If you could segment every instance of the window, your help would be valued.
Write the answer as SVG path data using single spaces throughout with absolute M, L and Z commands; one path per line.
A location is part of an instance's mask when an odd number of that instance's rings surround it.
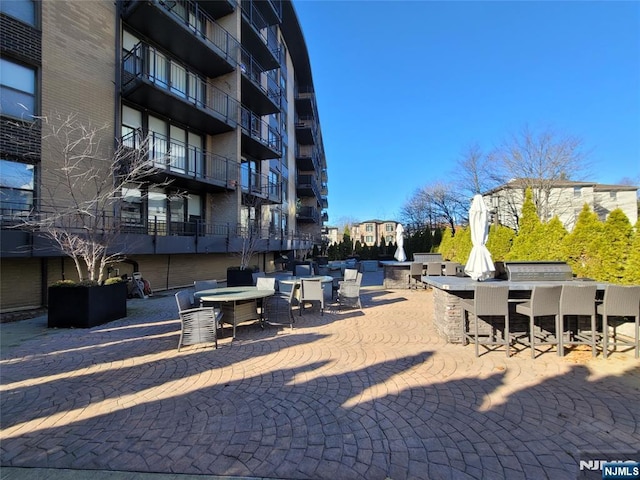
M 35 8 L 33 0 L 4 0 L 0 2 L 0 12 L 4 13 L 19 20 L 32 26 L 35 26 Z
M 394 227 L 393 224 L 386 224 L 385 227 L 385 231 L 388 232 L 392 232 L 394 231 Z
M 374 230 L 373 225 L 371 224 L 366 224 L 365 229 L 366 232 L 373 232 Z
M 610 199 L 614 201 L 618 200 L 617 199 L 617 192 L 615 191 L 610 191 L 609 194 Z
M 137 186 L 131 185 L 125 185 L 122 189 L 121 219 L 127 227 L 141 227 L 143 224 L 143 206 L 141 190 Z
M 11 62 L 5 59 L 0 59 L 0 111 L 5 115 L 23 119 L 29 119 L 36 114 L 35 109 L 35 105 L 36 73 L 34 69 Z
M 581 198 L 582 194 L 582 188 L 580 187 L 574 187 L 574 198 Z
M 374 242 L 374 237 L 370 235 L 366 235 L 368 236 L 365 236 L 365 243 L 369 244 Z
M 3 216 L 12 214 L 15 212 L 22 212 L 31 210 L 33 206 L 34 174 L 34 166 L 32 165 L 6 160 L 0 160 L 0 203 Z

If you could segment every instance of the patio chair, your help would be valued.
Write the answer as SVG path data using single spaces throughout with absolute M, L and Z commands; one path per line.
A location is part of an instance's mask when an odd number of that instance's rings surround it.
M 428 276 L 441 276 L 442 274 L 442 263 L 440 262 L 429 262 L 427 263 L 426 274 Z
M 319 280 L 305 279 L 301 279 L 300 304 L 299 313 L 301 316 L 304 309 L 305 302 L 319 302 L 321 315 L 323 315 L 324 307 L 324 294 L 322 284 Z
M 199 292 L 199 291 L 218 288 L 217 280 L 199 280 L 194 281 L 194 288 L 195 292 Z
M 426 289 L 426 285 L 422 283 L 423 268 L 423 264 L 420 262 L 411 262 L 410 267 L 409 278 L 410 288 L 414 288 L 417 289 L 419 281 Z M 413 284 L 412 282 L 413 279 Z
M 276 290 L 276 279 L 273 277 L 258 276 L 256 279 L 256 288 L 259 290 Z M 264 307 L 265 303 L 265 299 L 259 298 L 257 301 L 257 307 L 260 313 L 262 320 L 265 313 L 265 309 Z
M 558 335 L 559 343 L 559 352 L 560 356 L 564 356 L 564 345 L 590 345 L 592 349 L 592 356 L 596 357 L 596 309 L 595 305 L 596 291 L 596 283 L 591 284 L 578 284 L 572 285 L 566 284 L 562 286 L 559 308 L 559 331 Z M 587 330 L 580 327 L 585 324 L 581 321 L 580 317 L 590 317 L 590 326 Z
M 219 309 L 211 307 L 201 307 L 193 308 L 191 305 L 191 294 L 187 291 L 180 291 L 175 294 L 179 315 L 181 322 L 181 331 L 178 346 L 178 352 L 182 346 L 214 342 L 216 350 L 217 348 L 217 331 L 218 325 L 222 317 L 222 313 Z
M 473 342 L 475 347 L 475 356 L 479 358 L 479 346 L 499 346 L 504 345 L 506 349 L 506 356 L 510 357 L 509 310 L 508 300 L 509 286 L 479 285 L 475 287 L 474 298 L 469 300 L 461 300 L 461 307 L 463 311 L 462 326 L 462 344 L 465 345 L 469 342 Z M 501 337 L 499 338 L 495 321 L 496 317 L 504 317 L 504 326 Z M 480 319 L 488 325 L 488 331 L 481 332 L 479 325 Z M 473 328 L 469 313 L 474 315 Z
M 360 297 L 360 288 L 363 274 L 359 272 L 357 274 L 356 280 L 344 281 L 339 282 L 338 297 L 338 302 L 341 306 L 345 306 L 362 309 Z
M 217 280 L 195 280 L 194 283 L 194 293 L 204 290 L 214 289 L 218 288 Z M 200 306 L 204 305 L 202 301 L 196 301 L 195 298 L 192 301 L 194 307 L 200 305 Z
M 293 306 L 300 288 L 300 283 L 296 282 L 289 291 L 284 292 L 278 291 L 273 295 L 264 299 L 264 309 L 263 324 L 266 323 L 270 325 L 287 325 L 281 321 L 281 318 L 284 314 L 290 319 L 288 323 L 293 330 L 294 319 L 293 310 Z
M 608 355 L 609 345 L 613 346 L 615 350 L 618 345 L 628 345 L 635 349 L 635 358 L 640 358 L 640 286 L 626 286 L 609 284 L 605 287 L 603 303 L 596 306 L 597 315 L 602 316 L 603 340 L 602 344 L 603 348 L 603 355 L 606 360 Z M 618 337 L 617 328 L 622 324 L 634 321 L 633 337 L 628 339 Z M 611 326 L 611 335 L 608 327 Z
M 253 274 L 252 272 L 252 277 L 254 285 L 257 285 L 257 281 L 258 279 L 266 276 L 265 272 L 254 272 Z
M 344 271 L 344 281 L 355 281 L 357 278 L 358 270 L 356 269 L 350 268 L 346 268 Z
M 562 286 L 534 286 L 532 292 L 530 301 L 524 302 L 516 305 L 516 312 L 525 315 L 529 318 L 529 339 L 525 342 L 530 346 L 532 359 L 535 359 L 536 353 L 535 347 L 538 345 L 554 345 L 558 346 L 558 355 L 560 355 L 560 345 L 558 339 L 561 333 L 559 321 L 559 308 Z M 536 318 L 554 316 L 553 332 L 552 334 L 549 326 L 543 325 L 544 322 L 536 323 Z
M 461 267 L 461 264 L 456 262 L 444 262 L 444 275 L 447 276 L 457 276 L 459 271 Z

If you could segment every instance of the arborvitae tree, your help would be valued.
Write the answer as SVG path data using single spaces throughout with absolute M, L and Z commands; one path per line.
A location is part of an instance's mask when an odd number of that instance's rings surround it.
M 621 209 L 617 208 L 610 212 L 604 224 L 604 241 L 602 245 L 603 250 L 601 255 L 602 263 L 602 270 L 601 275 L 598 279 L 603 281 L 615 283 L 622 283 L 627 262 L 630 251 L 632 232 L 632 227 L 627 217 Z
M 444 231 L 441 241 L 438 247 L 437 252 L 441 254 L 443 258 L 449 260 L 454 261 L 455 252 L 454 245 L 454 239 L 451 228 L 447 227 Z
M 638 220 L 635 225 L 630 243 L 630 247 L 626 262 L 622 283 L 632 285 L 640 285 L 640 220 Z
M 327 249 L 327 255 L 329 260 L 339 260 L 338 255 L 338 248 L 337 243 L 332 243 Z
M 380 239 L 379 254 L 381 255 L 385 255 L 387 252 L 387 246 L 384 237 L 384 235 L 382 235 Z
M 438 228 L 431 232 L 432 239 L 431 248 L 429 251 L 436 251 L 439 246 L 441 242 L 443 237 L 443 233 L 442 229 Z
M 362 252 L 366 245 L 363 245 L 360 240 L 357 240 L 354 245 L 354 249 L 353 253 L 362 257 Z
M 372 260 L 378 259 L 380 251 L 380 249 L 377 244 L 375 244 L 370 248 L 369 253 L 369 259 Z
M 599 220 L 596 214 L 590 210 L 590 207 L 585 203 L 572 232 L 565 237 L 564 244 L 565 259 L 571 267 L 574 274 L 579 277 L 583 277 L 599 279 L 601 274 L 601 252 L 603 224 Z
M 507 256 L 508 260 L 539 260 L 539 244 L 542 239 L 542 231 L 541 224 L 533 199 L 532 193 L 529 187 L 525 192 L 525 197 L 519 222 L 519 226 L 517 235 L 514 240 L 511 250 Z
M 538 260 L 565 261 L 565 255 L 563 243 L 565 238 L 568 233 L 564 226 L 557 216 L 554 216 L 550 221 L 542 225 L 541 230 L 541 237 L 538 242 L 539 246 L 538 252 L 539 256 Z
M 469 257 L 472 248 L 471 231 L 470 227 L 468 226 L 458 231 L 453 239 L 454 241 L 455 256 L 452 260 L 460 263 L 464 265 L 467 261 Z
M 502 225 L 491 225 L 486 246 L 489 251 L 494 262 L 504 261 L 506 257 L 511 249 L 512 243 L 515 237 L 515 233 L 512 229 Z

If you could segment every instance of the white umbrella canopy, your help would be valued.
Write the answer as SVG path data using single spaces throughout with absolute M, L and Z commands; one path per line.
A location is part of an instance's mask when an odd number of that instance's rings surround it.
M 473 198 L 469 212 L 469 223 L 471 231 L 471 238 L 473 246 L 465 267 L 465 273 L 474 280 L 482 281 L 493 277 L 493 273 L 495 269 L 490 253 L 486 247 L 489 227 L 489 214 L 488 209 L 481 195 L 477 194 Z
M 402 224 L 398 224 L 396 230 L 396 239 L 397 249 L 394 255 L 394 257 L 397 261 L 402 262 L 406 261 L 406 255 L 403 247 L 404 245 L 404 236 L 403 238 L 404 230 Z

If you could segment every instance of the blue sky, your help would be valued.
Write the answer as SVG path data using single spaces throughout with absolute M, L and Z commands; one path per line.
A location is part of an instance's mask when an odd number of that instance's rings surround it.
M 486 152 L 527 125 L 533 129 L 549 128 L 581 138 L 589 154 L 591 175 L 584 179 L 601 183 L 619 183 L 625 176 L 640 186 L 640 2 L 522 1 L 453 1 L 293 0 L 310 55 L 329 176 L 329 225 L 345 220 L 397 219 L 401 208 L 418 187 L 455 177 L 455 163 L 473 142 Z

